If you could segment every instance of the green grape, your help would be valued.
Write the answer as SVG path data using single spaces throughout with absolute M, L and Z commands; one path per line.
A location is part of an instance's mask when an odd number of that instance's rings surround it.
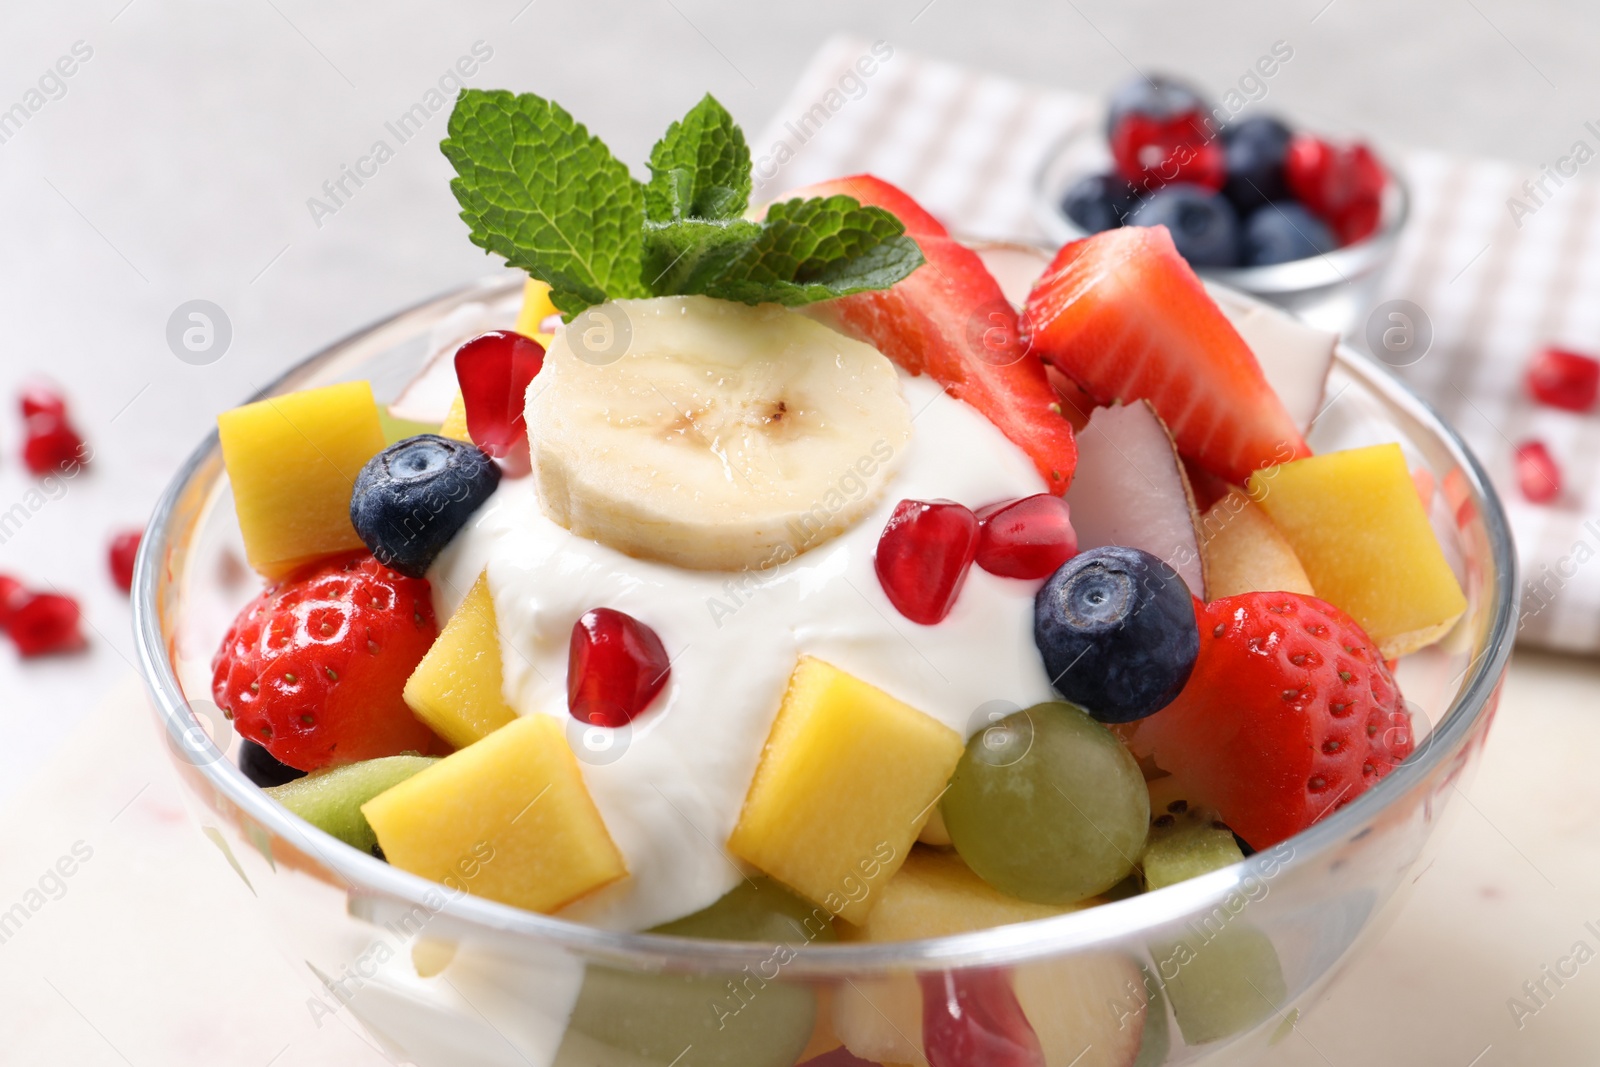
M 977 874 L 1001 891 L 1028 901 L 1069 904 L 1105 892 L 1130 874 L 1143 848 L 1150 821 L 1148 794 L 1136 761 L 1106 728 L 1074 704 L 1052 701 L 1005 717 L 971 737 L 941 804 L 944 818 L 956 851 Z
M 556 1066 L 598 1064 L 639 1067 L 791 1067 L 806 1046 L 814 1028 L 818 1005 L 811 987 L 781 982 L 781 970 L 808 942 L 836 940 L 828 913 L 804 902 L 766 877 L 748 880 L 704 910 L 655 928 L 651 932 L 678 936 L 759 942 L 772 948 L 762 963 L 736 974 L 713 977 L 686 975 L 641 974 L 592 965 L 588 968 Z
M 837 940 L 830 912 L 803 900 L 778 883 L 764 876 L 755 876 L 741 881 L 733 890 L 705 909 L 654 928 L 651 932 L 686 937 L 793 944 L 798 945 L 817 941 L 830 942 Z

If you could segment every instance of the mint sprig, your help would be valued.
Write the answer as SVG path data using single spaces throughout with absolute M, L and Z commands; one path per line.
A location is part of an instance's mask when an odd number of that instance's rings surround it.
M 588 306 L 608 299 L 649 296 L 641 278 L 643 189 L 608 148 L 558 105 L 535 95 L 470 89 L 461 94 L 449 120 L 448 135 L 440 147 L 458 173 L 451 183 L 473 242 L 552 286 L 552 303 L 569 317 Z
M 602 143 L 558 105 L 532 94 L 466 89 L 457 100 L 442 149 L 457 173 L 451 184 L 474 243 L 552 285 L 552 300 L 568 320 L 585 307 L 608 300 L 672 294 L 700 294 L 751 304 L 770 302 L 793 306 L 891 286 L 924 263 L 921 252 L 894 215 L 843 196 L 775 203 L 761 222 L 743 218 L 751 189 L 751 158 L 741 129 L 709 94 L 663 136 L 650 153 L 651 182 L 641 185 Z

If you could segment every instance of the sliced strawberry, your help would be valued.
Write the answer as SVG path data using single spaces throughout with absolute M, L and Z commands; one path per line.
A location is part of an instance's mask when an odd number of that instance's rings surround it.
M 881 207 L 893 214 L 905 225 L 907 233 L 916 238 L 928 236 L 945 238 L 949 236 L 948 230 L 908 194 L 897 187 L 870 174 L 859 174 L 825 181 L 786 193 L 780 199 L 823 197 L 842 195 L 851 197 L 865 205 Z
M 1065 245 L 1030 294 L 1023 319 L 1032 350 L 1076 382 L 1100 404 L 1147 398 L 1169 427 L 1181 452 L 1203 468 L 1239 485 L 1255 470 L 1311 454 L 1295 423 L 1266 380 L 1252 352 L 1176 250 L 1165 226 L 1114 229 Z
M 1361 795 L 1414 749 L 1410 718 L 1391 672 L 1372 641 L 1347 614 L 1319 599 L 1291 593 L 1259 592 L 1218 599 L 1199 611 L 1201 651 L 1186 686 L 1176 700 L 1150 717 L 1117 729 L 1137 758 L 1152 760 L 1190 801 L 1216 809 L 1227 824 L 1254 848 L 1266 850 Z
M 952 395 L 978 409 L 1031 458 L 1053 493 L 1063 493 L 1072 479 L 1077 454 L 1072 425 L 1060 414 L 1060 402 L 1047 380 L 1042 362 L 1022 344 L 1017 314 L 976 252 L 948 237 L 943 227 L 901 190 L 866 174 L 798 190 L 788 196 L 849 195 L 868 205 L 883 207 L 903 220 L 928 262 L 890 289 L 849 296 L 817 306 L 817 314 L 842 331 L 872 344 L 911 374 L 928 373 Z

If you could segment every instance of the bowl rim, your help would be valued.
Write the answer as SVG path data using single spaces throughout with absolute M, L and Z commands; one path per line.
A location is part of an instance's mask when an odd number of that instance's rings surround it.
M 1257 266 L 1195 268 L 1200 277 L 1257 295 L 1286 296 L 1344 283 L 1379 266 L 1388 258 L 1411 217 L 1412 201 L 1409 182 L 1387 153 L 1375 153 L 1387 176 L 1378 229 L 1362 239 L 1328 252 L 1282 263 Z M 1090 114 L 1057 138 L 1040 158 L 1030 183 L 1035 221 L 1051 241 L 1063 243 L 1091 236 L 1060 209 L 1060 198 L 1067 187 L 1063 177 L 1078 178 L 1086 175 L 1057 176 L 1058 162 L 1070 146 L 1101 135 L 1104 108 Z
M 1487 715 L 1514 642 L 1517 600 L 1516 558 L 1507 517 L 1484 469 L 1460 436 L 1403 382 L 1341 342 L 1334 358 L 1339 368 L 1399 407 L 1438 438 L 1466 477 L 1478 507 L 1496 574 L 1484 591 L 1490 599 L 1485 646 L 1467 665 L 1462 685 L 1417 761 L 1406 760 L 1375 787 L 1284 843 L 1221 870 L 1170 887 L 1044 919 L 949 936 L 910 941 L 805 945 L 783 968 L 788 977 L 822 979 L 851 975 L 1008 964 L 1096 948 L 1110 949 L 1211 910 L 1251 883 L 1313 864 L 1342 843 L 1364 835 L 1395 801 L 1454 759 Z M 617 931 L 536 913 L 468 894 L 445 894 L 438 883 L 396 868 L 340 842 L 274 803 L 206 736 L 189 764 L 242 815 L 321 863 L 348 886 L 349 911 L 357 915 L 361 902 L 390 902 L 402 908 L 422 907 L 451 927 L 442 937 L 485 935 L 522 942 L 529 951 L 565 950 L 588 960 L 634 969 L 725 975 L 770 960 L 772 945 Z M 175 514 L 198 476 L 221 461 L 218 435 L 214 428 L 178 469 L 152 513 L 136 559 L 132 598 L 133 633 L 139 664 L 156 713 L 170 736 L 193 740 L 198 719 L 183 695 L 160 621 Z M 252 401 L 293 386 L 349 347 L 417 316 L 467 301 L 508 297 L 523 282 L 499 276 L 458 287 L 356 330 L 293 365 L 254 395 Z

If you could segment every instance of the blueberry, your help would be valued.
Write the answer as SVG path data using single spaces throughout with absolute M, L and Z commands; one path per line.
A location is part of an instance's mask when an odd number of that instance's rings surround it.
M 501 475 L 498 466 L 476 446 L 436 435 L 427 434 L 408 438 L 386 448 L 367 463 L 356 480 L 349 511 L 355 530 L 379 562 L 408 577 L 424 577 L 432 562 L 498 485 Z
M 285 784 L 305 776 L 305 772 L 289 766 L 279 761 L 264 747 L 248 739 L 242 739 L 238 759 L 239 768 L 253 783 L 263 788 Z
M 1239 226 L 1236 212 L 1226 199 L 1199 186 L 1183 183 L 1174 183 L 1157 190 L 1127 217 L 1127 225 L 1147 226 L 1166 225 L 1179 253 L 1194 267 L 1233 267 L 1239 263 Z
M 1121 226 L 1127 214 L 1132 210 L 1135 201 L 1134 190 L 1126 180 L 1115 174 L 1094 174 L 1080 179 L 1067 190 L 1062 201 L 1062 210 L 1071 221 L 1088 233 L 1096 233 Z
M 1105 128 L 1107 138 L 1125 116 L 1136 113 L 1160 121 L 1170 120 L 1192 111 L 1201 111 L 1204 122 L 1211 123 L 1211 108 L 1199 93 L 1187 84 L 1164 75 L 1145 76 L 1140 75 L 1126 81 L 1113 92 L 1109 102 Z
M 1225 144 L 1227 177 L 1223 192 L 1239 212 L 1246 213 L 1266 202 L 1283 199 L 1290 196 L 1284 167 L 1292 132 L 1284 123 L 1270 116 L 1250 116 L 1229 127 Z
M 1246 221 L 1242 243 L 1243 261 L 1251 267 L 1287 262 L 1325 253 L 1337 247 L 1338 242 L 1327 226 L 1301 205 L 1293 202 L 1279 202 L 1265 205 L 1252 213 Z
M 1061 566 L 1038 592 L 1035 605 L 1035 640 L 1055 688 L 1066 699 L 1082 706 L 1097 720 L 1109 723 L 1127 723 L 1155 713 L 1175 699 L 1190 676 L 1199 650 L 1199 636 L 1191 593 L 1177 573 L 1161 559 L 1138 549 L 1114 546 L 1089 549 Z

